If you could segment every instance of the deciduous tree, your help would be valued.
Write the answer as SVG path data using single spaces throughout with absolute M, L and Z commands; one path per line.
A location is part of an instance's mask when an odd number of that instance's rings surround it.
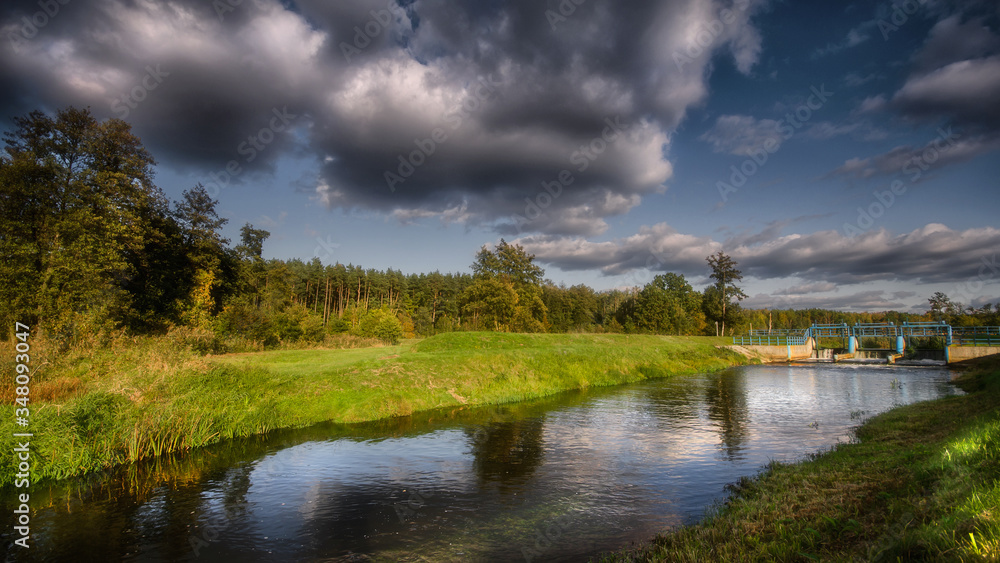
M 133 296 L 129 290 L 132 279 L 145 273 L 139 270 L 152 265 L 142 257 L 159 226 L 153 221 L 161 215 L 165 201 L 152 182 L 154 160 L 127 123 L 114 119 L 99 123 L 87 109 L 69 108 L 59 110 L 53 118 L 39 111 L 13 119 L 14 128 L 5 135 L 0 164 L 0 248 L 7 259 L 0 269 L 3 317 L 15 316 L 34 322 L 40 322 L 70 337 L 86 323 L 97 329 L 123 323 L 133 308 Z
M 489 287 L 505 293 L 509 287 L 515 294 L 514 309 L 508 322 L 498 322 L 499 325 L 507 326 L 506 330 L 514 330 L 522 332 L 539 332 L 545 329 L 547 309 L 542 299 L 541 285 L 544 277 L 544 270 L 533 263 L 535 257 L 527 252 L 519 245 L 511 245 L 502 239 L 493 251 L 484 246 L 477 254 L 476 259 L 472 266 L 474 279 L 478 282 L 483 281 L 499 282 L 478 286 L 477 293 Z M 497 294 L 493 300 L 499 303 L 506 298 L 501 294 Z M 476 299 L 473 303 L 483 300 Z

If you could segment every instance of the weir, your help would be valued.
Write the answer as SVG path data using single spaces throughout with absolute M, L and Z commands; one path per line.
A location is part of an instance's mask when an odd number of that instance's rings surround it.
M 888 323 L 829 324 L 815 324 L 805 329 L 783 330 L 752 330 L 746 336 L 733 336 L 733 344 L 753 355 L 769 361 L 786 361 L 812 359 L 819 360 L 828 359 L 835 362 L 850 359 L 884 359 L 891 364 L 910 356 L 918 359 L 940 359 L 947 363 L 1000 354 L 1000 326 L 955 327 L 943 322 L 905 322 L 899 325 Z M 819 345 L 820 339 L 840 339 L 843 346 L 826 353 Z M 915 339 L 939 339 L 939 347 L 914 348 Z M 943 357 L 935 358 L 939 351 Z

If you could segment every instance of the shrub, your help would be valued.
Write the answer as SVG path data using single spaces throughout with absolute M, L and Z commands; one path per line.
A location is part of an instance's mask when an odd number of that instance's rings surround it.
M 403 334 L 403 328 L 398 318 L 386 309 L 369 310 L 361 314 L 358 325 L 354 332 L 357 336 L 366 337 L 374 337 L 388 344 L 397 344 L 400 338 Z
M 303 333 L 300 321 L 295 315 L 288 312 L 282 312 L 275 315 L 273 324 L 274 328 L 274 332 L 278 339 L 283 342 L 294 342 L 299 340 Z
M 326 330 L 331 334 L 342 334 L 347 333 L 350 329 L 350 323 L 346 320 L 342 318 L 331 318 L 327 324 Z
M 226 306 L 216 319 L 215 328 L 217 335 L 233 335 L 245 337 L 251 340 L 273 345 L 276 341 L 271 321 L 264 312 L 250 305 L 240 303 Z
M 309 314 L 299 322 L 302 330 L 302 339 L 308 342 L 320 342 L 324 340 L 326 335 L 322 320 L 319 315 Z

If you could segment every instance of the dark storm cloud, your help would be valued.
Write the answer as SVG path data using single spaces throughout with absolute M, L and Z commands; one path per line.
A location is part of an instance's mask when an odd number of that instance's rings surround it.
M 989 228 L 956 231 L 939 224 L 932 224 L 905 234 L 893 235 L 884 230 L 872 231 L 850 238 L 836 231 L 821 231 L 807 235 L 796 234 L 781 236 L 770 226 L 765 230 L 766 236 L 754 237 L 746 236 L 740 241 L 729 240 L 725 245 L 708 237 L 696 237 L 680 233 L 663 223 L 652 227 L 643 227 L 637 235 L 606 242 L 592 242 L 576 237 L 533 236 L 516 240 L 542 262 L 566 270 L 599 269 L 607 275 L 619 275 L 645 268 L 657 271 L 670 271 L 695 276 L 705 273 L 705 256 L 723 250 L 737 260 L 744 274 L 760 279 L 797 277 L 807 281 L 842 284 L 876 281 L 909 281 L 925 283 L 958 282 L 985 272 L 992 279 L 1000 279 L 1000 265 L 997 261 L 997 250 L 1000 246 L 1000 230 Z
M 236 159 L 244 170 L 267 169 L 293 144 L 292 126 L 287 117 L 308 111 L 311 79 L 301 59 L 320 44 L 319 37 L 289 12 L 248 1 L 219 15 L 209 2 L 107 2 L 70 3 L 51 22 L 15 50 L 3 50 L 3 79 L 15 94 L 3 109 L 8 116 L 40 107 L 49 110 L 67 105 L 90 106 L 96 116 L 128 119 L 158 159 L 176 167 L 207 171 L 224 167 L 229 160 Z M 2 19 L 4 36 L 21 35 L 16 24 L 22 11 L 30 11 L 31 3 L 23 3 L 20 10 L 11 8 Z M 279 129 L 272 126 L 275 109 L 286 116 Z M 281 35 L 298 34 L 295 42 L 285 42 Z
M 461 3 L 429 1 L 413 5 L 419 20 L 405 54 L 388 52 L 379 60 L 349 73 L 349 86 L 332 96 L 330 121 L 343 126 L 316 130 L 315 143 L 332 155 L 323 170 L 326 183 L 317 191 L 328 205 L 407 210 L 427 216 L 464 206 L 468 220 L 498 221 L 497 230 L 506 234 L 536 230 L 565 234 L 597 234 L 606 227 L 602 217 L 627 212 L 643 195 L 662 190 L 672 170 L 664 155 L 668 132 L 682 119 L 688 106 L 704 96 L 702 70 L 706 57 L 678 67 L 671 56 L 670 44 L 652 31 L 673 32 L 673 52 L 681 47 L 683 27 L 715 15 L 709 4 L 696 2 L 632 2 L 627 9 L 613 9 L 609 2 L 595 1 L 581 5 L 576 13 L 550 23 L 545 10 L 559 10 L 556 2 Z M 572 174 L 572 183 L 545 191 L 564 169 Z M 370 108 L 380 108 L 378 114 L 356 118 Z M 619 130 L 608 130 L 608 120 L 620 124 Z
M 657 0 L 567 2 L 515 0 L 504 2 L 421 0 L 405 3 L 371 0 L 329 3 L 303 0 L 291 9 L 273 0 L 233 2 L 104 0 L 71 3 L 27 39 L 18 24 L 39 9 L 36 2 L 7 3 L 0 14 L 2 36 L 25 39 L 1 52 L 0 73 L 6 87 L 0 102 L 6 115 L 70 105 L 89 105 L 99 117 L 125 117 L 165 165 L 208 173 L 221 170 L 232 160 L 243 170 L 270 170 L 283 155 L 312 155 L 320 171 L 313 195 L 331 208 L 376 210 L 404 221 L 420 217 L 494 226 L 499 232 L 600 233 L 606 228 L 605 217 L 626 213 L 646 195 L 662 191 L 670 177 L 669 136 L 691 106 L 705 101 L 710 58 L 723 49 L 741 72 L 749 72 L 761 52 L 761 38 L 749 21 L 761 1 Z M 565 169 L 573 176 L 557 192 L 550 187 Z M 274 123 L 275 112 L 295 118 Z

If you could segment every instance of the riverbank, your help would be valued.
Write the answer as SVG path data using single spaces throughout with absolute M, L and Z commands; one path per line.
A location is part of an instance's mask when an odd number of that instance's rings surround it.
M 202 356 L 159 339 L 137 339 L 125 344 L 36 367 L 30 422 L 34 481 L 66 478 L 166 454 L 283 428 L 300 428 L 326 421 L 348 423 L 365 422 L 457 405 L 498 405 L 542 397 L 568 390 L 630 383 L 658 377 L 708 372 L 747 363 L 743 356 L 718 348 L 726 338 L 607 335 L 452 333 L 394 346 L 340 350 L 308 349 Z M 0 420 L 1 448 L 14 448 L 12 433 L 25 431 L 14 427 L 13 416 Z M 10 486 L 16 472 L 12 456 L 0 461 L 0 486 Z
M 870 420 L 858 429 L 855 443 L 843 444 L 798 464 L 773 464 L 756 477 L 743 479 L 732 487 L 732 497 L 699 524 L 661 535 L 645 547 L 604 556 L 600 561 L 700 561 L 929 560 L 972 561 L 1000 559 L 1000 359 L 993 357 L 971 363 L 956 383 L 969 394 L 895 408 Z

